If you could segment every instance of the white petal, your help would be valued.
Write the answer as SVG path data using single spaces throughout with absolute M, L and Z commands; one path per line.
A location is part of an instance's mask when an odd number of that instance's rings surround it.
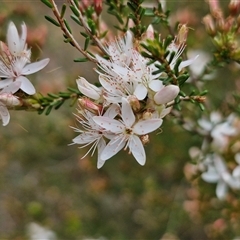
M 116 117 L 120 112 L 120 106 L 117 104 L 111 104 L 110 106 L 104 114 L 103 116 L 105 117 L 112 118 L 112 119 Z
M 105 161 L 103 159 L 102 161 L 101 155 L 106 146 L 106 143 L 104 139 L 102 137 L 99 142 L 97 148 L 98 146 L 98 155 L 97 168 L 99 169 L 104 165 Z
M 98 88 L 94 85 L 89 83 L 85 78 L 81 77 L 80 78 L 76 80 L 78 87 L 79 91 L 85 95 L 86 96 L 92 99 L 97 100 L 100 98 L 100 94 L 101 92 L 99 88 Z
M 111 140 L 104 149 L 101 155 L 101 159 L 104 161 L 107 160 L 119 152 L 124 146 L 126 142 L 125 141 L 124 136 L 120 135 L 116 137 Z
M 162 81 L 158 80 L 152 80 L 149 84 L 149 88 L 154 91 L 157 92 L 161 90 L 164 86 L 162 83 Z
M 0 114 L 3 124 L 3 126 L 5 126 L 9 123 L 10 119 L 10 115 L 8 109 L 2 104 L 0 104 Z
M 75 143 L 78 144 L 83 144 L 90 143 L 97 139 L 99 136 L 98 134 L 94 134 L 94 132 L 83 132 L 72 140 L 74 144 Z
M 137 100 L 143 100 L 147 95 L 147 88 L 142 84 L 138 84 L 133 94 L 139 99 Z
M 132 135 L 129 139 L 129 148 L 131 152 L 137 161 L 140 165 L 144 165 L 146 161 L 146 156 L 144 148 L 142 143 L 138 136 L 134 135 Z
M 183 68 L 188 66 L 192 64 L 198 56 L 197 54 L 197 56 L 191 59 L 181 62 L 179 66 L 179 70 L 180 72 Z
M 203 180 L 209 183 L 214 183 L 218 182 L 220 178 L 218 173 L 217 172 L 213 170 L 209 170 L 209 171 L 202 173 L 202 174 L 201 176 Z
M 93 118 L 94 122 L 100 126 L 101 127 L 114 133 L 120 133 L 124 131 L 125 130 L 125 126 L 120 122 L 116 120 L 106 117 L 100 116 L 94 116 Z
M 19 40 L 19 47 L 18 51 L 21 51 L 25 48 L 27 35 L 27 28 L 25 23 L 22 23 L 21 28 L 22 28 L 22 32 L 21 36 Z
M 3 79 L 5 80 L 0 80 L 0 89 L 1 89 L 6 87 L 12 83 L 13 83 L 13 79 Z
M 36 91 L 34 87 L 30 81 L 25 77 L 23 76 L 21 76 L 19 77 L 15 80 L 21 82 L 21 84 L 20 89 L 21 89 L 26 93 L 29 95 L 32 95 L 36 93 Z
M 135 133 L 139 135 L 143 135 L 154 131 L 160 127 L 163 121 L 163 120 L 159 118 L 160 119 L 153 119 L 143 120 L 136 123 L 133 127 L 134 134 Z
M 47 59 L 44 59 L 40 61 L 32 63 L 29 64 L 25 66 L 22 70 L 21 74 L 23 75 L 27 75 L 37 72 L 42 69 L 49 63 L 50 59 L 49 58 L 45 58 Z
M 219 181 L 217 185 L 216 192 L 217 197 L 221 200 L 224 200 L 227 194 L 228 188 L 225 182 L 223 181 Z
M 12 94 L 18 91 L 21 85 L 21 82 L 17 81 L 16 81 L 14 82 L 13 82 L 8 85 L 2 89 L 0 93 L 10 93 Z
M 14 23 L 12 22 L 10 22 L 8 27 L 7 34 L 7 42 L 10 52 L 14 55 L 16 55 L 18 53 L 19 45 L 19 35 L 16 27 Z
M 126 126 L 130 128 L 133 124 L 135 121 L 135 116 L 129 103 L 125 98 L 122 98 L 122 119 L 124 122 Z

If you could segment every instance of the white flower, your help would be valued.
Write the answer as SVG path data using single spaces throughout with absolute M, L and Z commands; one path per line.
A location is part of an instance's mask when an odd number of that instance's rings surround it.
M 17 97 L 13 95 L 19 88 L 20 83 L 18 82 L 16 82 L 6 87 L 0 91 L 0 118 L 2 119 L 3 125 L 4 126 L 5 126 L 9 123 L 10 119 L 10 115 L 8 109 L 8 107 L 13 107 L 22 105 L 21 104 L 21 103 Z
M 203 180 L 210 183 L 217 183 L 216 194 L 219 199 L 223 199 L 226 197 L 227 193 L 229 187 L 233 189 L 240 189 L 240 169 L 238 165 L 234 170 L 232 174 L 228 170 L 223 158 L 220 155 L 216 154 L 211 154 L 213 155 L 207 155 L 206 160 L 205 158 L 204 163 L 207 167 L 207 171 L 201 174 Z
M 28 239 L 31 240 L 50 240 L 57 240 L 57 238 L 56 233 L 51 230 L 36 223 L 32 222 L 27 225 L 27 231 Z
M 93 121 L 93 117 L 96 116 L 91 112 L 85 109 L 80 108 L 78 112 L 79 112 L 79 116 L 77 116 L 77 119 L 83 129 L 84 130 L 77 128 L 73 128 L 76 132 L 80 132 L 80 135 L 76 137 L 72 140 L 74 145 L 75 144 L 79 144 L 84 145 L 80 147 L 82 148 L 85 147 L 92 144 L 92 145 L 88 151 L 82 158 L 84 158 L 92 149 L 92 153 L 91 156 L 93 155 L 97 147 L 98 151 L 98 158 L 97 167 L 100 168 L 104 165 L 105 161 L 101 158 L 101 154 L 106 145 L 104 138 L 106 130 L 100 126 Z M 104 114 L 103 116 L 110 117 L 108 118 L 113 118 L 118 114 L 119 110 L 119 106 L 115 104 L 112 104 Z
M 50 59 L 44 59 L 35 63 L 31 63 L 27 64 L 30 60 L 31 51 L 26 49 L 26 27 L 24 23 L 22 26 L 22 35 L 20 36 L 18 35 L 17 30 L 14 24 L 10 23 L 7 34 L 7 38 L 8 46 L 4 46 L 4 51 L 1 51 L 0 56 L 0 78 L 4 78 L 0 82 L 0 89 L 5 87 L 16 81 L 21 83 L 19 88 L 26 93 L 30 95 L 35 94 L 35 89 L 31 82 L 24 75 L 29 75 L 38 71 L 44 68 L 48 63 Z
M 202 119 L 198 120 L 199 125 L 202 127 L 204 135 L 205 134 L 210 134 L 213 139 L 212 144 L 214 148 L 219 150 L 222 151 L 228 146 L 230 137 L 239 134 L 239 129 L 233 124 L 237 117 L 232 114 L 226 119 L 222 119 L 222 116 L 217 112 L 212 112 L 210 115 L 210 121 L 206 119 Z
M 121 114 L 122 120 L 117 120 L 102 116 L 96 116 L 92 118 L 98 125 L 107 130 L 115 134 L 116 136 L 112 138 L 103 151 L 101 155 L 102 160 L 106 160 L 110 158 L 121 150 L 125 145 L 125 150 L 128 146 L 129 152 L 133 154 L 133 155 L 140 165 L 144 165 L 146 160 L 145 150 L 141 141 L 139 137 L 140 135 L 144 135 L 153 131 L 160 127 L 162 123 L 162 119 L 155 119 L 141 120 L 137 121 L 129 103 L 125 98 L 122 98 L 122 105 Z

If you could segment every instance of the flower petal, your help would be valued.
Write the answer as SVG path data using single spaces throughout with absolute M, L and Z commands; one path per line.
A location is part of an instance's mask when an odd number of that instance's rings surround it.
M 101 155 L 101 159 L 104 161 L 107 160 L 119 152 L 124 146 L 126 142 L 125 141 L 124 136 L 120 135 L 116 137 L 111 140 L 104 149 Z
M 23 75 L 27 75 L 37 72 L 42 69 L 49 63 L 50 59 L 49 58 L 45 58 L 47 59 L 44 59 L 40 61 L 28 64 L 23 68 L 21 74 Z
M 122 123 L 118 121 L 107 117 L 99 116 L 94 116 L 93 118 L 94 122 L 100 126 L 101 127 L 114 133 L 120 133 L 124 131 L 125 127 Z
M 13 83 L 13 79 L 3 79 L 5 80 L 0 80 L 0 89 L 4 88 Z
M 36 93 L 36 91 L 33 85 L 32 84 L 27 78 L 23 76 L 20 76 L 15 80 L 21 82 L 21 84 L 20 89 L 21 89 L 26 93 L 29 95 L 32 95 Z
M 122 119 L 124 122 L 127 128 L 128 127 L 132 127 L 132 126 L 135 121 L 135 116 L 131 107 L 128 101 L 124 98 L 122 98 Z
M 16 27 L 14 23 L 12 22 L 10 22 L 8 27 L 7 34 L 7 43 L 10 51 L 13 55 L 17 55 L 19 47 L 19 35 Z
M 98 155 L 97 168 L 99 169 L 104 165 L 105 161 L 103 159 L 102 161 L 101 155 L 106 146 L 106 143 L 104 139 L 102 137 L 98 143 L 98 147 L 97 145 L 98 149 Z
M 0 92 L 0 94 L 3 93 L 10 93 L 12 94 L 18 91 L 21 85 L 21 82 L 17 81 L 11 83 L 10 84 L 3 88 Z
M 10 115 L 8 109 L 2 104 L 0 104 L 0 114 L 3 124 L 3 126 L 5 126 L 9 123 L 10 119 Z
M 136 88 L 135 89 L 133 94 L 139 99 L 137 100 L 143 100 L 147 95 L 147 88 L 142 84 L 138 84 Z
M 146 161 L 146 156 L 144 148 L 142 143 L 139 137 L 135 135 L 132 135 L 129 139 L 129 148 L 131 152 L 137 161 L 140 165 L 144 165 Z
M 136 123 L 133 128 L 134 133 L 138 134 L 139 135 L 143 135 L 154 131 L 160 127 L 163 121 L 163 120 L 159 118 L 160 119 L 153 119 L 143 120 Z
M 220 180 L 217 185 L 216 192 L 217 197 L 221 200 L 224 200 L 225 199 L 227 194 L 228 188 L 227 184 L 222 180 Z

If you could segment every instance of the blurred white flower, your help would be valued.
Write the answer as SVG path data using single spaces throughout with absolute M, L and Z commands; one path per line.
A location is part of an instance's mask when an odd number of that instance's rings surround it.
M 225 199 L 228 189 L 229 182 L 232 181 L 232 177 L 228 170 L 224 161 L 219 155 L 215 154 L 212 155 L 207 155 L 206 159 L 204 161 L 205 166 L 206 164 L 207 169 L 208 170 L 201 175 L 203 180 L 209 183 L 217 183 L 216 192 L 217 197 L 221 200 Z
M 140 120 L 136 122 L 136 118 L 128 101 L 124 97 L 122 100 L 121 119 L 117 120 L 102 116 L 96 116 L 92 119 L 101 127 L 115 134 L 115 135 L 106 146 L 101 155 L 102 160 L 106 160 L 110 158 L 119 152 L 122 148 L 126 149 L 129 148 L 129 154 L 131 152 L 140 165 L 144 165 L 146 160 L 145 150 L 139 136 L 144 135 L 153 131 L 160 127 L 162 123 L 162 119 L 156 119 Z
M 198 120 L 198 124 L 202 127 L 203 133 L 204 134 L 210 134 L 213 139 L 212 141 L 212 145 L 214 149 L 216 149 L 221 152 L 222 151 L 228 146 L 230 139 L 231 136 L 236 136 L 240 131 L 238 127 L 233 125 L 237 118 L 234 114 L 229 115 L 226 119 L 223 119 L 219 112 L 212 112 L 210 115 L 210 121 L 205 118 Z
M 32 222 L 27 225 L 27 234 L 29 238 L 29 240 L 57 240 L 57 237 L 55 233 L 51 230 L 36 223 Z
M 44 59 L 40 61 L 33 63 L 29 63 L 30 61 L 31 50 L 26 48 L 26 27 L 24 23 L 22 26 L 22 34 L 20 37 L 15 26 L 11 21 L 8 28 L 7 37 L 8 46 L 1 42 L 0 61 L 0 78 L 3 78 L 0 82 L 0 89 L 5 87 L 16 81 L 21 83 L 19 88 L 27 94 L 32 95 L 36 92 L 34 87 L 30 81 L 24 75 L 29 75 L 38 71 L 44 68 L 48 63 L 50 59 Z

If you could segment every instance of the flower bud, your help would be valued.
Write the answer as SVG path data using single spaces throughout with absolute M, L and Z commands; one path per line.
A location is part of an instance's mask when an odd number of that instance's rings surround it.
M 213 19 L 211 15 L 208 15 L 203 18 L 203 22 L 205 26 L 207 33 L 211 36 L 215 36 L 216 34 L 216 29 Z
M 101 96 L 102 92 L 99 88 L 94 85 L 89 83 L 85 78 L 81 77 L 80 78 L 76 80 L 78 87 L 79 91 L 86 96 L 90 98 L 95 100 L 99 100 Z
M 127 98 L 129 99 L 127 99 L 132 108 L 134 112 L 138 112 L 140 110 L 141 106 L 139 101 L 136 96 L 132 95 Z
M 86 109 L 93 113 L 98 114 L 102 111 L 102 106 L 97 104 L 93 102 L 89 99 L 85 98 L 81 98 L 79 99 L 78 100 L 79 104 L 85 109 Z
M 238 15 L 238 14 L 240 10 L 240 0 L 231 0 L 228 7 L 229 7 L 230 14 L 234 16 Z
M 9 93 L 2 93 L 0 96 L 0 102 L 4 103 L 7 107 L 11 108 L 12 107 L 21 106 L 22 104 L 22 102 L 18 99 L 19 98 Z
M 154 100 L 157 105 L 164 104 L 165 104 L 175 99 L 177 96 L 180 90 L 178 86 L 174 85 L 168 85 L 163 88 L 154 95 Z
M 98 16 L 101 14 L 102 10 L 102 0 L 94 0 L 94 7 L 95 11 Z

